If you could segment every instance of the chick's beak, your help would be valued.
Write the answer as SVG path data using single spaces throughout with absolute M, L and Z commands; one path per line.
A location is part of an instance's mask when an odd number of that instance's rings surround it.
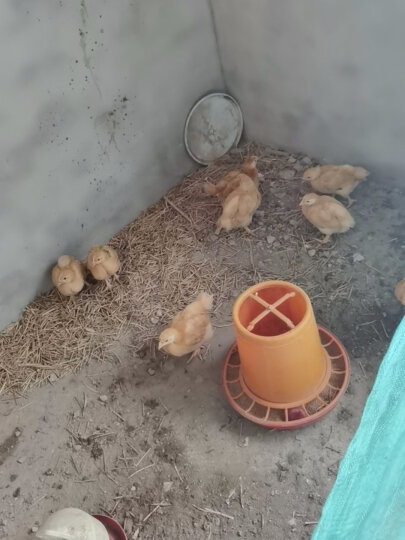
M 158 348 L 158 350 L 161 350 L 164 345 L 165 344 L 159 341 Z

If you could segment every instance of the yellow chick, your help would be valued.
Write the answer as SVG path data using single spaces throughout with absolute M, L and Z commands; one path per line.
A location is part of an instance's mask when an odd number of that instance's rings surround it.
M 396 285 L 395 290 L 395 295 L 399 302 L 401 302 L 404 306 L 405 304 L 405 279 L 403 279 Z
M 316 239 L 321 243 L 327 243 L 332 234 L 342 233 L 346 232 L 355 225 L 355 221 L 349 212 L 340 202 L 333 198 L 325 195 L 321 196 L 314 193 L 309 193 L 304 196 L 300 203 L 303 215 L 313 225 L 326 236 L 322 240 Z
M 239 184 L 226 198 L 223 202 L 223 211 L 217 222 L 217 232 L 223 228 L 227 231 L 239 228 L 244 228 L 247 232 L 251 233 L 249 226 L 252 220 L 254 214 L 261 202 L 261 196 L 256 184 L 253 180 L 245 175 L 240 179 Z
M 247 176 L 255 183 L 256 187 L 258 186 L 260 176 L 256 167 L 257 163 L 257 159 L 255 156 L 251 156 L 244 161 L 240 170 L 236 170 L 229 173 L 215 185 L 209 182 L 204 185 L 204 189 L 205 193 L 215 196 L 222 202 L 227 198 L 230 193 L 240 185 L 241 180 Z
M 67 255 L 63 255 L 58 258 L 57 264 L 53 267 L 51 276 L 53 284 L 63 296 L 72 297 L 80 292 L 83 288 L 85 283 L 84 278 L 84 269 L 82 263 L 73 257 Z
M 103 246 L 93 246 L 88 253 L 86 264 L 93 277 L 97 280 L 105 280 L 108 287 L 111 287 L 109 279 L 112 276 L 116 276 L 120 266 L 120 263 L 117 252 L 110 246 L 105 245 Z
M 205 292 L 201 292 L 195 301 L 190 304 L 174 318 L 170 324 L 160 335 L 158 348 L 163 350 L 169 354 L 174 356 L 179 357 L 192 353 L 189 361 L 195 356 L 199 354 L 199 350 L 204 343 L 211 339 L 213 332 L 208 312 L 212 309 L 213 297 Z
M 368 171 L 361 167 L 356 167 L 349 165 L 344 165 L 340 166 L 334 165 L 327 165 L 323 166 L 319 166 L 307 169 L 304 173 L 302 177 L 304 181 L 309 181 L 313 189 L 319 193 L 339 195 L 347 199 L 349 208 L 355 201 L 349 196 L 360 182 L 366 179 L 370 175 Z

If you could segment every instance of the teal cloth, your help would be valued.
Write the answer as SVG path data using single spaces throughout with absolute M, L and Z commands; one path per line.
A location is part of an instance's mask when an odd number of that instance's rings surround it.
M 405 540 L 405 318 L 403 318 L 395 333 L 388 350 L 380 366 L 374 386 L 369 396 L 358 428 L 340 465 L 335 484 L 324 506 L 320 520 L 311 540 Z

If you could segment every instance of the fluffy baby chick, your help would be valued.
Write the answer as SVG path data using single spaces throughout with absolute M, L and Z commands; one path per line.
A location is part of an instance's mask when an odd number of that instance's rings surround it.
M 251 156 L 244 161 L 240 170 L 231 171 L 215 185 L 211 183 L 206 183 L 204 186 L 204 190 L 207 194 L 215 196 L 222 202 L 226 199 L 231 192 L 238 187 L 243 179 L 244 178 L 248 177 L 258 186 L 260 176 L 256 167 L 257 163 L 257 159 L 255 156 Z
M 109 279 L 112 276 L 116 277 L 116 275 L 119 269 L 120 263 L 117 253 L 114 249 L 109 246 L 106 245 L 102 246 L 93 246 L 88 254 L 86 264 L 93 277 L 97 280 L 105 280 L 108 287 L 111 287 Z
M 192 353 L 189 361 L 199 353 L 200 347 L 212 337 L 213 332 L 208 312 L 212 309 L 213 297 L 204 292 L 199 295 L 195 301 L 190 304 L 174 318 L 170 324 L 160 335 L 158 348 L 163 350 L 169 354 L 174 356 L 179 357 Z
M 332 197 L 324 195 L 320 196 L 314 193 L 308 193 L 302 199 L 300 204 L 303 214 L 309 222 L 326 236 L 321 240 L 316 240 L 322 243 L 327 243 L 333 234 L 346 232 L 355 225 L 355 221 L 347 209 L 342 204 Z
M 405 304 L 405 279 L 403 279 L 396 285 L 395 290 L 395 295 L 399 302 L 401 302 L 404 306 Z
M 85 281 L 84 280 L 84 269 L 82 263 L 73 257 L 66 255 L 64 255 L 59 257 L 57 264 L 53 267 L 51 276 L 53 284 L 61 294 L 68 297 L 72 297 L 77 294 L 83 289 Z
M 254 213 L 261 203 L 261 195 L 255 182 L 249 177 L 245 175 L 244 178 L 241 178 L 239 184 L 226 198 L 223 202 L 223 211 L 217 222 L 217 231 L 223 228 L 227 231 L 239 228 L 244 228 L 247 232 L 251 233 L 249 226 L 252 220 Z
M 344 165 L 340 166 L 334 165 L 326 165 L 324 166 L 319 166 L 307 169 L 303 174 L 303 180 L 309 181 L 313 189 L 319 193 L 332 194 L 342 196 L 348 200 L 348 208 L 355 202 L 350 195 L 360 182 L 366 179 L 370 172 L 361 167 L 356 167 L 349 165 Z

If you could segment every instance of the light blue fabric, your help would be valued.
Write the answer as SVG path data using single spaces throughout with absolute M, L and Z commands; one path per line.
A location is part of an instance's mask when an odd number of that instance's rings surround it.
M 340 465 L 335 484 L 323 508 L 321 519 L 313 535 L 311 540 L 405 540 L 405 318 L 403 318 L 394 336 L 381 365 L 373 388 L 368 398 L 360 424 Z

